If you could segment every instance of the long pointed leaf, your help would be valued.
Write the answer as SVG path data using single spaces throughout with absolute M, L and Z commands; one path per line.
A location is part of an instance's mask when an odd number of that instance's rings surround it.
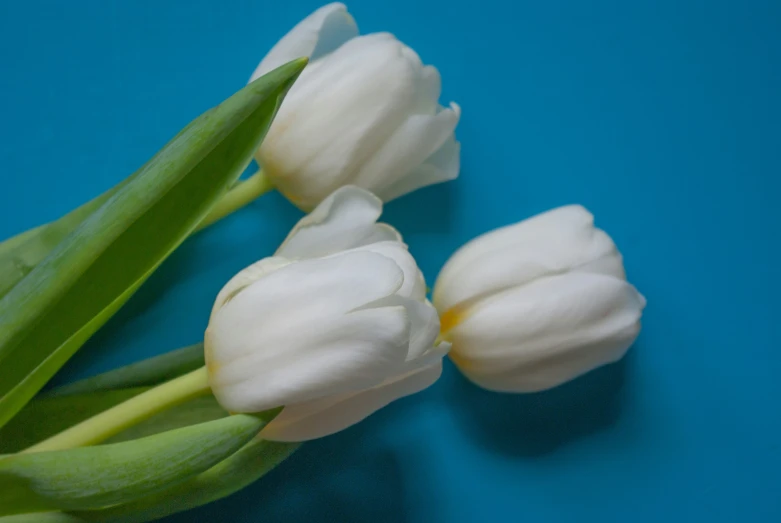
M 119 184 L 53 222 L 32 229 L 0 243 L 0 298 L 4 295 L 50 253 L 53 248 L 69 234 L 77 228 L 79 224 L 102 205 L 132 178 L 128 178 Z
M 305 64 L 305 60 L 297 60 L 279 68 L 252 83 L 190 125 L 139 171 L 128 184 L 114 194 L 59 245 L 0 301 L 0 426 L 6 423 L 132 294 L 197 225 L 210 208 L 243 171 L 263 137 L 286 92 Z
M 137 523 L 149 521 L 209 503 L 239 491 L 260 478 L 289 456 L 299 447 L 301 443 L 286 443 L 267 441 L 256 437 L 240 450 L 205 472 L 177 486 L 156 494 L 151 495 L 130 503 L 92 512 L 79 511 L 70 515 L 81 517 L 83 521 L 111 521 L 115 523 Z
M 173 488 L 140 499 L 134 502 L 115 506 L 100 510 L 38 513 L 0 518 L 0 523 L 95 523 L 99 522 L 126 523 L 141 523 L 158 519 L 182 511 L 200 506 L 227 496 L 245 487 L 260 478 L 293 453 L 301 445 L 297 443 L 283 443 L 267 441 L 255 438 L 240 450 L 213 467 Z
M 132 179 L 132 175 L 93 199 L 52 222 L 44 224 L 23 232 L 0 243 L 0 299 L 9 292 L 13 287 L 17 283 L 53 250 L 56 246 L 79 226 L 85 219 Z M 231 189 L 242 183 L 238 180 Z
M 59 451 L 19 454 L 0 459 L 0 516 L 54 510 L 74 510 L 95 509 L 133 501 L 179 484 L 219 463 L 249 442 L 275 413 L 265 416 L 237 415 L 128 442 Z
M 135 173 L 113 187 L 84 204 L 53 221 L 23 232 L 0 243 L 0 299 L 42 260 L 65 238 L 71 233 L 91 214 L 99 208 L 113 195 L 133 179 Z M 179 132 L 172 141 L 177 139 L 200 120 L 196 119 Z

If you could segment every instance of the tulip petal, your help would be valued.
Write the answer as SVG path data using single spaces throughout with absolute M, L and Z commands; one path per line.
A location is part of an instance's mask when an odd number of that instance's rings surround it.
M 224 408 L 240 412 L 255 412 L 266 410 L 266 405 L 296 404 L 328 395 L 369 388 L 381 382 L 387 375 L 388 370 L 399 367 L 409 344 L 409 324 L 404 307 L 386 307 L 376 309 L 357 311 L 317 325 L 318 336 L 311 336 L 286 345 L 275 343 L 271 352 L 265 348 L 225 366 L 220 372 L 221 380 L 215 383 L 215 396 Z M 264 368 L 270 371 L 258 373 L 257 369 Z
M 247 267 L 238 273 L 225 284 L 218 294 L 212 309 L 211 317 L 229 301 L 242 290 L 264 276 L 292 262 L 285 258 L 275 256 L 263 259 Z
M 434 361 L 426 361 L 409 369 L 407 373 L 389 380 L 374 388 L 356 393 L 328 397 L 305 403 L 286 406 L 283 410 L 261 433 L 261 437 L 269 440 L 282 441 L 304 441 L 323 437 L 340 431 L 364 419 L 371 414 L 395 400 L 418 392 L 432 385 L 441 375 L 442 366 L 441 355 Z
M 377 223 L 372 229 L 369 235 L 366 236 L 362 241 L 363 245 L 368 245 L 381 242 L 398 242 L 403 243 L 403 239 L 400 233 L 393 227 L 385 223 Z
M 354 19 L 348 12 L 344 4 L 336 2 L 321 7 L 300 22 L 283 37 L 269 52 L 260 63 L 249 80 L 253 81 L 268 72 L 296 58 L 307 57 L 312 61 L 333 51 L 345 42 L 358 35 L 358 29 Z
M 396 294 L 403 297 L 421 301 L 425 300 L 426 288 L 424 277 L 419 269 L 415 260 L 408 251 L 405 244 L 395 241 L 385 241 L 366 245 L 353 249 L 353 251 L 361 251 L 372 252 L 386 256 L 394 261 L 404 274 L 404 282 Z
M 406 308 L 411 325 L 411 334 L 408 362 L 414 359 L 424 359 L 429 360 L 435 357 L 441 358 L 450 350 L 450 342 L 436 342 L 440 334 L 440 320 L 436 310 L 427 299 L 425 302 L 417 302 L 413 305 Z
M 475 304 L 464 319 L 446 335 L 453 344 L 451 356 L 462 372 L 482 387 L 500 391 L 527 392 L 550 388 L 607 363 L 620 359 L 638 335 L 645 299 L 635 288 L 623 280 L 607 275 L 575 272 L 549 277 L 494 295 Z
M 336 188 L 350 182 L 360 168 L 404 121 L 415 103 L 416 71 L 413 64 L 402 56 L 404 46 L 390 34 L 380 33 L 354 38 L 326 57 L 307 67 L 290 91 L 256 156 L 259 162 L 281 192 L 302 209 L 311 209 Z
M 347 186 L 337 190 L 320 203 L 312 212 L 300 220 L 277 251 L 275 255 L 290 258 L 309 258 L 327 255 L 363 245 L 385 240 L 400 241 L 400 236 L 391 226 L 375 223 L 382 212 L 382 201 L 368 191 L 352 186 Z
M 424 298 L 420 300 L 407 298 L 399 295 L 394 295 L 379 300 L 365 307 L 369 308 L 395 306 L 402 306 L 406 309 L 410 324 L 410 337 L 409 350 L 405 361 L 410 362 L 424 357 L 427 353 L 435 350 L 435 343 L 440 333 L 440 321 L 436 310 L 430 302 Z M 444 346 L 438 350 L 444 350 L 440 358 L 448 351 Z
M 288 336 L 291 332 L 276 328 L 281 320 L 287 324 L 298 321 L 309 322 L 341 315 L 357 310 L 367 304 L 396 293 L 403 284 L 404 274 L 396 263 L 388 257 L 369 252 L 356 251 L 334 255 L 329 257 L 294 262 L 266 276 L 246 287 L 215 313 L 211 327 L 233 327 L 251 343 L 254 330 L 262 330 L 261 337 L 266 338 L 276 331 Z M 232 347 L 232 343 L 220 348 L 220 355 L 223 359 L 232 360 L 256 349 L 253 347 Z M 300 336 L 307 333 L 294 331 Z
M 593 227 L 594 217 L 587 209 L 580 205 L 566 205 L 546 211 L 511 225 L 504 226 L 481 235 L 465 244 L 449 258 L 447 265 L 457 266 L 462 265 L 469 265 L 476 261 L 501 251 L 506 245 L 526 243 L 532 241 L 538 242 L 540 239 L 576 236 L 578 232 L 587 230 Z
M 255 412 L 281 405 L 305 401 L 327 394 L 335 394 L 372 386 L 384 379 L 389 369 L 404 362 L 409 343 L 410 326 L 405 307 L 393 307 L 359 310 L 363 305 L 395 293 L 403 283 L 403 271 L 389 258 L 380 254 L 356 251 L 324 258 L 291 263 L 248 286 L 214 314 L 205 337 L 205 353 L 212 389 L 223 407 L 234 412 Z
M 458 145 L 452 137 L 460 117 L 460 107 L 452 103 L 450 108 L 442 110 L 435 115 L 416 114 L 409 117 L 363 167 L 355 181 L 356 186 L 370 187 L 384 202 L 423 186 L 455 178 L 457 174 Z M 430 158 L 451 169 L 443 169 L 435 163 L 424 163 Z M 421 169 L 424 164 L 430 167 Z
M 460 145 L 452 134 L 440 148 L 422 164 L 416 167 L 406 176 L 383 191 L 385 200 L 389 201 L 420 188 L 456 179 L 460 171 Z
M 441 94 L 441 76 L 438 70 L 434 66 L 428 65 L 422 68 L 420 72 L 418 84 L 418 102 L 414 110 L 416 114 L 434 115 L 441 109 L 438 103 L 439 98 Z
M 434 291 L 434 302 L 438 310 L 443 313 L 456 307 L 461 307 L 490 294 L 529 283 L 539 278 L 571 271 L 588 272 L 610 275 L 620 279 L 625 278 L 621 257 L 609 236 L 593 226 L 593 215 L 580 205 L 571 205 L 554 209 L 518 223 L 485 234 L 466 244 L 451 257 L 440 272 Z

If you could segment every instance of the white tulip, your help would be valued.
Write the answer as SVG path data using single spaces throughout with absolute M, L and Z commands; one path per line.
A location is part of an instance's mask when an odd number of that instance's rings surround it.
M 453 135 L 461 112 L 454 102 L 448 109 L 438 105 L 441 88 L 440 73 L 432 66 L 424 66 L 417 54 L 389 33 L 379 33 L 359 36 L 355 22 L 342 3 L 333 3 L 320 8 L 293 28 L 263 59 L 252 76 L 251 81 L 296 57 L 309 56 L 310 62 L 288 93 L 256 157 L 264 172 L 287 198 L 302 209 L 309 210 L 338 187 L 350 184 L 368 189 L 387 201 L 424 186 L 454 179 L 459 174 L 460 146 Z
M 394 400 L 426 388 L 438 379 L 449 344 L 436 342 L 440 324 L 434 307 L 425 299 L 426 287 L 421 273 L 395 229 L 377 222 L 383 203 L 370 193 L 355 187 L 345 187 L 330 196 L 296 226 L 275 255 L 246 268 L 229 281 L 217 297 L 205 338 L 205 351 L 210 385 L 221 406 L 232 412 L 258 412 L 284 405 L 283 411 L 262 431 L 263 438 L 280 441 L 302 441 L 321 437 L 346 428 Z
M 626 279 L 621 257 L 609 235 L 593 226 L 593 216 L 581 206 L 573 205 L 555 209 L 516 224 L 490 232 L 468 243 L 453 255 L 442 270 L 435 285 L 433 301 L 441 315 L 443 339 L 452 342 L 451 358 L 466 376 L 481 387 L 497 391 L 528 392 L 553 387 L 602 365 L 620 359 L 638 336 L 645 299 Z

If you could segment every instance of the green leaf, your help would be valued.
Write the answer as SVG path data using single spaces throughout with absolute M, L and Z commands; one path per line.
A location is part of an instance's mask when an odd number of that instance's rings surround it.
M 203 344 L 199 343 L 143 360 L 82 380 L 61 386 L 44 393 L 47 396 L 58 396 L 76 394 L 82 394 L 106 390 L 153 386 L 190 372 L 205 365 Z
M 306 59 L 299 59 L 281 67 L 250 84 L 217 107 L 203 115 L 176 137 L 100 207 L 88 217 L 0 301 L 0 426 L 4 425 L 27 402 L 100 326 L 104 324 L 196 226 L 247 165 L 269 126 L 285 94 L 306 63 Z
M 111 521 L 115 523 L 133 523 L 149 521 L 206 504 L 225 497 L 242 489 L 260 478 L 289 456 L 299 447 L 300 443 L 273 442 L 255 438 L 243 448 L 210 469 L 177 486 L 160 493 L 145 497 L 134 502 L 89 513 L 81 511 L 70 515 L 81 518 L 76 521 Z
M 0 243 L 0 297 L 4 296 L 19 281 L 50 253 L 52 249 L 78 226 L 85 219 L 102 205 L 115 193 L 132 178 L 128 178 L 111 189 L 53 222 L 32 229 Z
M 136 439 L 175 429 L 222 418 L 230 415 L 219 404 L 213 394 L 193 399 L 159 413 L 123 431 L 109 439 L 108 442 L 118 442 Z
M 19 234 L 0 243 L 0 299 L 55 248 L 60 242 L 77 228 L 92 212 L 96 210 L 123 186 L 131 180 L 132 176 L 127 178 L 109 190 L 58 219 L 53 222 L 39 226 Z M 223 216 L 214 217 L 211 212 L 199 225 L 199 229 Z M 238 181 L 231 188 L 227 196 L 235 189 L 239 188 L 246 182 Z
M 133 502 L 99 510 L 28 514 L 0 519 L 0 523 L 90 523 L 111 521 L 113 523 L 141 523 L 158 519 L 179 512 L 200 506 L 225 497 L 247 486 L 261 477 L 289 456 L 299 447 L 301 443 L 289 443 L 273 442 L 255 438 L 240 450 L 205 472 L 191 478 L 177 486 L 145 497 Z
M 133 501 L 175 486 L 212 467 L 234 453 L 252 439 L 280 409 L 263 416 L 237 415 L 128 442 L 58 451 L 18 454 L 0 459 L 0 515 L 57 510 L 76 510 L 95 509 Z
M 18 234 L 1 242 L 0 243 L 0 257 L 4 256 L 31 238 L 40 233 L 48 224 L 38 226 Z
M 0 243 L 0 299 L 4 296 L 8 291 L 40 262 L 66 237 L 71 233 L 91 214 L 101 206 L 120 189 L 132 180 L 136 172 L 107 191 L 56 220 L 21 233 Z M 180 136 L 199 120 L 196 119 L 179 132 L 174 140 Z
M 148 389 L 143 387 L 103 391 L 98 393 L 51 397 L 38 397 L 29 402 L 10 422 L 0 429 L 0 454 L 18 452 L 128 399 Z M 205 417 L 195 418 L 190 424 L 208 420 Z M 173 424 L 167 428 L 174 428 Z

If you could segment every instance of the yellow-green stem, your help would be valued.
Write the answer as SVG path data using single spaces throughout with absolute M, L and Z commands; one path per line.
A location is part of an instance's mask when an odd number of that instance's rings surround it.
M 240 182 L 223 196 L 199 225 L 196 230 L 200 230 L 205 228 L 250 203 L 260 196 L 273 189 L 273 185 L 261 169 L 249 178 Z
M 206 366 L 155 387 L 92 417 L 24 450 L 23 452 L 34 452 L 60 450 L 97 444 L 124 430 L 141 422 L 162 411 L 210 392 Z

